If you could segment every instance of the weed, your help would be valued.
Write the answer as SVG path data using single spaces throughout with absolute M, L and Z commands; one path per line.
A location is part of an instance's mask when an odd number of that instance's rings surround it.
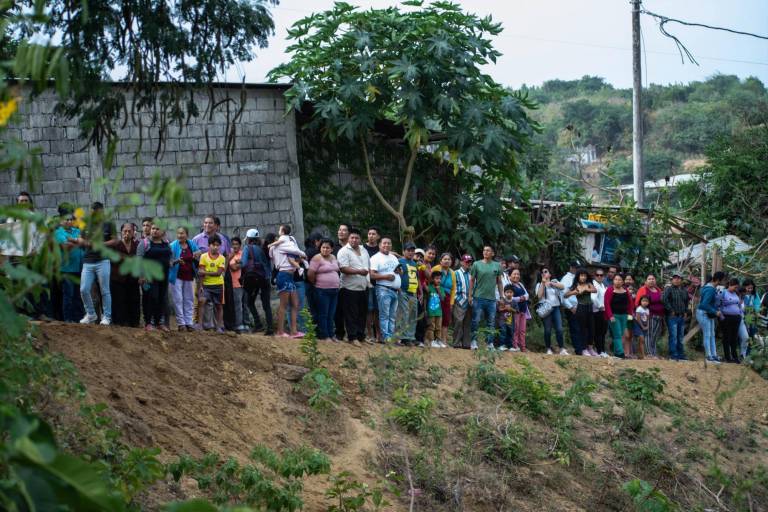
M 404 385 L 412 386 L 417 379 L 416 371 L 423 366 L 423 361 L 421 357 L 400 352 L 395 352 L 385 349 L 378 353 L 368 355 L 368 367 L 373 371 L 373 387 L 378 391 L 389 395 L 393 390 Z
M 569 369 L 571 365 L 571 361 L 567 359 L 561 358 L 557 358 L 554 363 L 563 369 Z
M 416 398 L 409 397 L 407 385 L 402 388 L 396 391 L 393 396 L 395 407 L 388 413 L 388 417 L 392 418 L 394 422 L 402 427 L 408 432 L 414 434 L 423 434 L 433 421 L 432 414 L 435 404 L 434 400 L 426 394 Z
M 747 373 L 748 370 L 744 369 L 737 380 L 733 384 L 731 387 L 721 390 L 720 389 L 722 382 L 722 376 L 716 388 L 715 402 L 717 406 L 721 411 L 723 413 L 731 414 L 733 406 L 733 402 L 732 400 L 738 392 L 745 388 L 748 384 Z M 725 406 L 726 402 L 728 404 L 727 411 Z
M 374 512 L 378 511 L 390 504 L 384 499 L 382 489 L 378 487 L 372 489 L 367 485 L 351 478 L 351 473 L 344 471 L 336 475 L 330 477 L 331 487 L 325 491 L 325 496 L 333 502 L 327 509 L 328 512 L 355 512 L 367 510 L 366 505 L 369 501 L 373 508 L 369 509 Z
M 708 452 L 702 448 L 698 446 L 692 446 L 687 448 L 684 455 L 686 459 L 692 462 L 696 462 L 704 460 L 709 456 Z
M 765 336 L 754 336 L 750 341 L 750 349 L 749 354 L 747 357 L 747 362 L 751 368 L 763 378 L 768 380 L 768 341 Z
M 433 386 L 437 386 L 442 381 L 443 377 L 444 371 L 443 367 L 436 365 L 431 365 L 427 367 L 427 371 L 429 383 Z
M 518 423 L 513 422 L 511 418 L 493 418 L 481 415 L 475 415 L 468 420 L 466 429 L 467 435 L 467 445 L 473 448 L 479 448 L 484 459 L 493 462 L 504 464 L 514 463 L 522 459 L 527 434 L 523 427 Z
M 357 370 L 359 362 L 355 357 L 347 355 L 344 358 L 340 366 L 345 369 Z
M 630 368 L 624 368 L 619 371 L 618 380 L 619 388 L 626 397 L 632 400 L 637 400 L 649 404 L 657 404 L 656 396 L 664 391 L 665 381 L 659 375 L 660 369 L 655 367 L 645 371 L 640 371 Z
M 305 334 L 300 343 L 300 351 L 306 356 L 307 366 L 312 370 L 319 368 L 321 364 L 325 361 L 325 357 L 320 352 L 317 341 L 316 331 L 316 327 L 313 321 L 309 310 L 305 307 L 300 313 L 305 323 Z
M 671 512 L 679 510 L 677 505 L 661 491 L 644 480 L 638 479 L 634 479 L 623 484 L 623 489 L 629 494 L 638 512 Z
M 324 368 L 315 368 L 307 373 L 296 386 L 296 390 L 303 390 L 309 395 L 308 404 L 315 410 L 324 414 L 329 413 L 337 408 L 343 395 L 341 388 L 333 378 L 328 370 Z
M 183 456 L 168 466 L 168 471 L 177 483 L 184 474 L 197 481 L 199 489 L 207 492 L 216 504 L 223 505 L 237 503 L 272 511 L 296 511 L 303 507 L 301 496 L 303 485 L 302 479 L 307 476 L 330 473 L 330 461 L 324 453 L 305 447 L 285 451 L 279 455 L 264 446 L 257 446 L 252 452 L 250 458 L 253 463 L 242 465 L 233 458 L 223 460 L 216 454 L 209 454 L 199 459 Z
M 640 433 L 644 427 L 645 415 L 645 407 L 642 402 L 633 402 L 627 402 L 624 408 L 624 413 L 620 430 L 629 435 L 635 435 Z

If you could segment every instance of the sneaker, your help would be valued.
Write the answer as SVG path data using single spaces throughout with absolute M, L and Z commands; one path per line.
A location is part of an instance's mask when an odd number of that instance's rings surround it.
M 100 322 L 100 325 L 107 326 L 111 325 L 111 319 L 104 317 L 103 317 Z
M 721 362 L 718 357 L 713 357 L 711 360 L 712 363 L 715 364 L 721 364 Z
M 476 341 L 472 341 L 470 347 L 471 351 L 472 349 L 473 351 L 478 349 L 478 345 Z
M 519 352 L 520 350 L 520 348 L 516 347 L 511 347 L 509 350 L 512 352 Z
M 203 329 L 203 328 L 202 324 L 198 323 L 199 324 L 193 324 L 195 325 L 191 326 L 190 330 L 198 331 L 202 331 Z
M 283 332 L 278 335 L 278 337 L 285 338 L 291 338 L 291 335 L 287 333 Z
M 438 340 L 434 340 L 430 343 L 430 347 L 433 348 L 443 348 Z
M 551 349 L 547 349 L 546 354 L 547 355 L 553 355 L 553 351 Z
M 418 345 L 418 347 L 424 348 L 425 346 L 426 345 L 422 342 L 419 342 Z
M 508 347 L 504 345 L 500 345 L 502 346 L 499 346 L 498 350 L 502 352 L 509 351 L 513 351 L 513 349 Z
M 491 351 L 495 350 L 495 346 L 491 343 L 487 345 L 487 349 Z
M 559 355 L 567 356 L 570 355 L 568 351 L 564 348 L 561 348 L 559 352 Z
M 599 355 L 599 357 L 603 358 L 607 358 L 609 357 L 607 353 L 603 352 L 600 352 Z
M 363 345 L 357 340 L 353 340 L 349 343 L 356 347 L 360 347 Z
M 97 320 L 97 316 L 95 315 L 90 315 L 86 314 L 80 321 L 81 324 L 92 324 L 96 322 Z
M 599 355 L 594 349 L 588 348 L 587 351 L 588 351 L 590 356 L 595 357 L 599 357 Z
M 222 327 L 220 327 L 216 329 L 216 332 L 219 334 L 223 334 L 225 333 L 225 329 Z
M 292 335 L 291 337 L 296 339 L 299 338 L 303 338 L 305 335 L 305 333 L 300 331 L 297 331 L 296 334 Z
M 148 324 L 145 326 L 145 330 L 149 332 L 155 330 L 155 328 L 152 324 Z

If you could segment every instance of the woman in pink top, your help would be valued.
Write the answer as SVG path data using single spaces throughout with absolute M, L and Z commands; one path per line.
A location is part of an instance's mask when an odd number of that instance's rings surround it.
M 635 298 L 635 306 L 640 306 L 640 299 L 644 296 L 648 296 L 650 300 L 650 318 L 648 334 L 645 338 L 645 354 L 652 359 L 657 359 L 657 341 L 661 338 L 664 322 L 665 310 L 662 298 L 663 290 L 657 286 L 656 277 L 652 274 L 648 274 L 644 285 L 640 287 Z
M 309 281 L 314 285 L 315 303 L 314 320 L 317 326 L 319 340 L 331 340 L 334 334 L 334 319 L 338 298 L 340 281 L 339 276 L 339 266 L 335 257 L 332 253 L 333 247 L 333 241 L 329 239 L 323 239 L 320 244 L 320 253 L 311 258 L 308 274 Z

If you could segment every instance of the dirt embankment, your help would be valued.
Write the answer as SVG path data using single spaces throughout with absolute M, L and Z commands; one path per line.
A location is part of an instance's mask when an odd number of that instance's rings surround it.
M 286 341 L 256 335 L 226 336 L 203 333 L 149 333 L 135 329 L 51 323 L 42 326 L 41 337 L 51 349 L 65 354 L 77 367 L 93 401 L 107 404 L 126 441 L 141 446 L 159 446 L 166 460 L 185 453 L 197 456 L 212 451 L 245 459 L 255 445 L 264 444 L 276 450 L 308 444 L 326 451 L 332 459 L 332 472 L 351 471 L 357 479 L 374 484 L 382 479 L 372 467 L 383 435 L 380 428 L 386 407 L 360 385 L 360 375 L 368 355 L 384 350 L 378 346 L 355 347 L 345 344 L 320 344 L 328 368 L 344 389 L 343 405 L 333 421 L 316 421 L 309 412 L 305 398 L 295 391 L 284 364 L 304 365 L 297 341 Z M 768 425 L 768 385 L 754 373 L 735 365 L 705 365 L 704 361 L 681 363 L 666 361 L 628 361 L 572 357 L 568 368 L 556 364 L 558 357 L 532 353 L 523 355 L 507 353 L 500 359 L 499 366 L 513 367 L 515 358 L 526 357 L 554 384 L 565 384 L 578 366 L 597 378 L 614 376 L 620 367 L 661 368 L 668 396 L 693 404 L 697 415 L 716 419 L 727 413 L 715 401 L 720 390 L 735 389 L 727 414 L 746 422 Z M 445 376 L 434 394 L 448 396 L 463 385 L 468 368 L 477 363 L 471 352 L 459 350 L 427 350 L 412 348 L 393 348 L 401 351 L 423 352 L 426 364 L 445 369 Z M 309 480 L 304 493 L 308 510 L 323 510 L 323 490 L 328 486 L 325 477 Z M 588 510 L 580 500 L 562 509 Z M 408 509 L 402 501 L 391 510 Z M 188 498 L 195 495 L 195 489 L 185 489 Z

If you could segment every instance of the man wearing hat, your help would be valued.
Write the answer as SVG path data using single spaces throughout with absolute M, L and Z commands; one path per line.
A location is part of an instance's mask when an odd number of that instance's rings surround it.
M 689 296 L 687 291 L 682 284 L 682 276 L 678 273 L 674 273 L 672 277 L 672 282 L 671 286 L 666 287 L 662 296 L 662 301 L 665 308 L 668 331 L 669 351 L 670 360 L 686 360 L 683 341 L 684 335 L 685 320 L 689 310 Z
M 240 265 L 243 278 L 243 287 L 247 295 L 247 306 L 254 323 L 254 332 L 264 330 L 266 335 L 273 335 L 273 319 L 270 294 L 271 290 L 270 278 L 272 274 L 270 259 L 266 256 L 260 244 L 259 233 L 258 229 L 253 228 L 246 231 L 246 242 L 242 250 L 242 255 Z M 266 323 L 263 327 L 259 314 L 256 309 L 255 302 L 260 295 Z
M 473 262 L 473 258 L 468 254 L 464 254 L 460 260 L 460 268 L 455 272 L 456 280 L 456 295 L 454 304 L 452 309 L 453 325 L 453 346 L 457 348 L 463 348 L 468 349 L 471 345 L 471 325 L 472 313 L 468 298 L 469 291 L 470 271 Z
M 418 264 L 414 257 L 417 250 L 415 245 L 411 242 L 406 242 L 403 247 L 403 256 L 399 261 L 402 269 L 401 276 L 401 284 L 396 325 L 396 334 L 399 334 L 401 343 L 406 344 L 414 344 L 417 319 L 419 286 L 418 271 Z

